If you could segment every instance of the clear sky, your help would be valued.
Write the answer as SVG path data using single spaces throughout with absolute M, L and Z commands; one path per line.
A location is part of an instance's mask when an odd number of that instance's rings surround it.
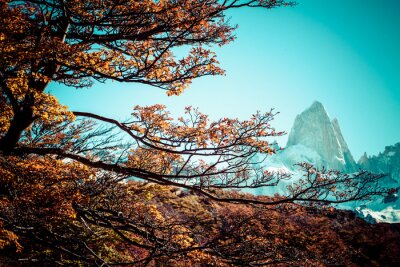
M 96 84 L 90 89 L 77 90 L 54 84 L 50 85 L 50 91 L 73 110 L 89 111 L 120 119 L 127 119 L 134 105 L 150 105 L 158 103 L 165 104 L 175 117 L 180 115 L 186 105 L 198 106 L 202 112 L 208 114 L 215 119 L 221 117 L 237 117 L 245 119 L 258 110 L 266 111 L 273 107 L 280 113 L 273 124 L 277 129 L 289 132 L 296 115 L 312 104 L 314 100 L 322 101 L 331 118 L 338 118 L 344 137 L 357 161 L 365 150 L 369 155 L 383 151 L 384 147 L 400 141 L 400 0 L 299 0 L 296 7 L 271 10 L 245 9 L 230 12 L 231 22 L 239 25 L 236 41 L 229 45 L 216 49 L 222 67 L 227 71 L 225 76 L 199 78 L 183 95 L 176 97 L 167 97 L 164 91 L 149 86 L 111 82 L 106 84 Z M 278 140 L 281 145 L 286 145 L 287 136 Z

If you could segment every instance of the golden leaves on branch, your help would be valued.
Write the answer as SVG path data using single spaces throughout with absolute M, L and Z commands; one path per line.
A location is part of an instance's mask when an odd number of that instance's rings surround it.
M 11 120 L 13 116 L 13 111 L 10 105 L 7 104 L 3 102 L 0 102 L 0 135 L 4 133 L 9 129 Z
M 273 154 L 275 150 L 269 137 L 280 136 L 284 132 L 276 132 L 268 123 L 273 119 L 274 113 L 268 112 L 264 114 L 260 113 L 255 114 L 251 119 L 242 121 L 235 119 L 224 118 L 211 123 L 208 116 L 191 107 L 185 107 L 185 116 L 174 120 L 164 105 L 155 105 L 145 107 L 135 106 L 132 114 L 133 120 L 123 124 L 122 129 L 129 132 L 138 146 L 129 151 L 129 155 L 125 166 L 140 170 L 151 172 L 155 179 L 170 179 L 175 181 L 179 184 L 195 184 L 206 190 L 211 187 L 239 187 L 254 183 L 266 183 L 279 178 L 268 172 L 262 172 L 262 168 L 254 167 L 254 163 L 250 160 L 256 153 Z M 252 181 L 251 177 L 256 174 L 260 176 L 257 181 Z
M 68 1 L 58 5 L 45 2 L 13 1 L 2 1 L 1 8 L 2 17 L 0 23 L 0 47 L 3 56 L 0 60 L 1 66 L 17 66 L 17 71 L 24 70 L 33 79 L 44 83 L 53 80 L 72 86 L 81 87 L 89 86 L 91 78 L 102 81 L 110 79 L 148 84 L 165 89 L 169 95 L 179 95 L 186 89 L 194 78 L 206 75 L 221 75 L 223 71 L 218 65 L 215 55 L 211 50 L 205 49 L 201 45 L 216 44 L 222 45 L 234 40 L 233 33 L 235 26 L 231 26 L 225 21 L 223 12 L 228 9 L 245 3 L 232 1 L 224 6 L 217 0 L 189 1 L 125 1 L 121 2 L 88 0 L 84 4 L 80 1 Z M 177 59 L 172 50 L 179 47 L 191 49 L 182 59 Z M 282 5 L 282 3 L 260 3 L 260 6 L 270 7 Z M 69 10 L 66 18 L 64 10 Z
M 175 164 L 182 161 L 181 156 L 177 154 L 166 152 L 160 152 L 160 151 L 148 148 L 139 148 L 137 149 L 132 149 L 129 154 L 127 166 L 133 168 L 145 170 L 161 174 L 168 174 L 172 171 Z
M 0 186 L 2 189 L 0 196 L 0 208 L 1 212 L 0 225 L 0 249 L 12 242 L 18 251 L 22 250 L 21 246 L 18 242 L 18 237 L 8 230 L 2 229 L 3 224 L 2 220 L 6 219 L 8 224 L 12 224 L 22 227 L 21 230 L 25 227 L 34 229 L 35 223 L 43 219 L 45 223 L 42 227 L 53 224 L 53 227 L 61 227 L 67 220 L 76 218 L 76 213 L 73 207 L 73 202 L 84 202 L 86 199 L 80 191 L 78 184 L 90 180 L 94 173 L 86 167 L 78 163 L 59 160 L 49 157 L 45 157 L 31 156 L 24 159 L 19 157 L 0 155 Z M 17 217 L 14 213 L 20 214 Z
M 157 87 L 166 90 L 168 95 L 180 95 L 191 83 L 193 79 L 207 75 L 220 75 L 225 73 L 218 65 L 215 53 L 210 48 L 213 44 L 224 45 L 234 39 L 233 32 L 236 26 L 231 26 L 225 19 L 224 13 L 227 9 L 250 5 L 270 8 L 283 5 L 283 1 L 229 1 L 224 4 L 217 0 L 187 1 L 101 1 L 93 0 L 83 1 L 74 0 L 54 3 L 46 1 L 0 1 L 0 50 L 2 54 L 0 61 L 0 68 L 2 83 L 1 88 L 7 101 L 2 101 L 2 119 L 0 123 L 0 131 L 6 132 L 14 115 L 11 110 L 24 110 L 24 114 L 30 114 L 30 107 L 34 108 L 34 115 L 40 117 L 47 123 L 73 119 L 64 107 L 58 104 L 56 100 L 44 93 L 49 83 L 53 81 L 78 88 L 91 86 L 95 80 L 102 82 L 109 80 L 140 83 Z M 198 137 L 198 143 L 203 147 L 208 145 Z M 25 118 L 25 126 L 35 118 Z
M 17 253 L 21 251 L 23 248 L 19 242 L 18 243 L 18 239 L 19 239 L 17 235 L 11 231 L 7 230 L 3 228 L 4 223 L 1 220 L 0 223 L 0 250 L 2 250 L 8 246 L 9 246 L 13 245 L 15 248 L 15 250 Z M 1 204 L 0 206 L 1 208 Z
M 145 107 L 135 106 L 133 114 L 134 122 L 127 124 L 132 131 L 137 133 L 142 139 L 150 142 L 161 149 L 174 150 L 178 151 L 185 146 L 188 151 L 195 149 L 218 149 L 229 148 L 233 149 L 246 146 L 255 148 L 258 152 L 267 153 L 274 153 L 274 148 L 271 147 L 269 141 L 264 139 L 273 136 L 279 136 L 284 134 L 284 132 L 277 132 L 271 127 L 269 123 L 273 118 L 275 114 L 268 112 L 264 114 L 260 113 L 255 114 L 250 120 L 239 121 L 238 119 L 234 119 L 224 118 L 214 122 L 210 122 L 208 116 L 191 107 L 185 109 L 186 117 L 181 117 L 174 121 L 170 116 L 170 114 L 163 105 L 155 105 Z
M 62 122 L 75 120 L 75 117 L 72 112 L 69 111 L 67 106 L 62 105 L 58 102 L 57 98 L 50 94 L 44 93 L 36 94 L 35 101 L 34 111 L 34 115 L 38 116 L 44 125 L 49 124 L 58 124 Z

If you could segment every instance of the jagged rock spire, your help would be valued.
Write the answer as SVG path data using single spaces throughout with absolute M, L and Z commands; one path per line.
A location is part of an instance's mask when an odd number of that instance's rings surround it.
M 294 124 L 290 132 L 288 140 L 287 147 L 298 145 L 302 145 L 314 151 L 320 155 L 322 161 L 317 165 L 348 172 L 352 172 L 356 170 L 356 164 L 346 143 L 341 132 L 337 118 L 331 121 L 322 103 L 315 101 L 311 106 L 296 117 Z

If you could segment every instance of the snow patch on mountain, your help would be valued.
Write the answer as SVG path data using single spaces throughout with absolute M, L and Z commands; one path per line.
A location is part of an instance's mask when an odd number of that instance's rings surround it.
M 384 209 L 377 211 L 368 208 L 356 207 L 355 211 L 358 217 L 364 218 L 367 221 L 371 223 L 378 223 L 382 222 L 391 223 L 400 223 L 400 209 L 395 209 L 391 206 L 389 206 Z

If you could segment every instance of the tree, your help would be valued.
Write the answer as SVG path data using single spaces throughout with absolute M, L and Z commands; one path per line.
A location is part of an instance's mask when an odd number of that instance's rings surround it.
M 294 4 L 286 1 L 242 0 L 221 1 L 213 0 L 190 1 L 170 0 L 157 1 L 107 0 L 41 0 L 19 1 L 7 0 L 0 3 L 0 89 L 0 146 L 1 156 L 0 247 L 11 246 L 28 254 L 28 261 L 43 257 L 44 262 L 60 262 L 66 258 L 93 264 L 103 265 L 116 262 L 145 265 L 157 258 L 187 255 L 191 251 L 203 251 L 210 245 L 199 240 L 195 242 L 191 238 L 213 220 L 182 210 L 180 215 L 168 215 L 160 203 L 151 202 L 155 190 L 147 190 L 146 185 L 125 181 L 133 177 L 162 186 L 177 187 L 218 202 L 262 204 L 274 206 L 279 204 L 300 202 L 324 204 L 345 202 L 385 193 L 386 189 L 372 186 L 382 177 L 364 172 L 348 175 L 333 171 L 319 170 L 305 163 L 299 166 L 305 170 L 305 178 L 291 187 L 288 195 L 263 198 L 221 192 L 220 189 L 255 188 L 265 186 L 275 186 L 280 180 L 290 178 L 285 174 L 267 172 L 252 161 L 257 153 L 270 154 L 276 152 L 267 138 L 284 134 L 270 127 L 275 112 L 258 113 L 246 121 L 225 118 L 210 123 L 207 116 L 189 106 L 185 111 L 186 115 L 174 122 L 163 106 L 135 107 L 130 121 L 122 122 L 96 114 L 69 110 L 44 90 L 52 81 L 78 88 L 109 80 L 147 84 L 167 91 L 169 95 L 180 95 L 195 77 L 223 74 L 213 51 L 205 46 L 225 44 L 234 40 L 234 28 L 225 19 L 225 11 L 245 7 L 272 8 Z M 177 60 L 172 51 L 178 47 L 189 47 L 190 51 L 186 57 Z M 130 251 L 127 260 L 115 250 Z M 172 219 L 186 218 L 175 225 Z M 36 240 L 41 246 L 32 245 L 29 240 Z M 52 256 L 47 256 L 46 251 L 50 246 Z

